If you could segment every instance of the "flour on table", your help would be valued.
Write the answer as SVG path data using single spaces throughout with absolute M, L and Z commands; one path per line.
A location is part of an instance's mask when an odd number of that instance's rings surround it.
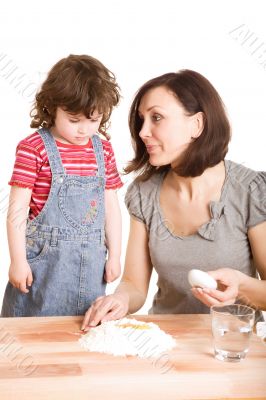
M 144 322 L 133 319 L 124 318 L 119 320 L 104 322 L 100 325 L 96 327 L 90 328 L 89 332 L 81 337 L 79 341 L 82 347 L 92 352 L 97 352 L 111 354 L 117 356 L 122 356 L 131 355 L 143 358 L 155 357 L 162 353 L 175 347 L 176 343 L 172 336 L 161 330 L 157 324 Z

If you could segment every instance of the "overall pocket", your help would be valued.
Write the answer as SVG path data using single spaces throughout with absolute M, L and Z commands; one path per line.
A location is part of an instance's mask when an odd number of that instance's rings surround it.
M 49 249 L 49 242 L 47 239 L 39 238 L 35 238 L 27 237 L 26 240 L 26 255 L 27 261 L 31 263 L 39 260 L 45 257 Z
M 84 183 L 72 180 L 64 184 L 61 188 L 59 194 L 59 207 L 66 220 L 75 228 L 79 228 L 80 226 L 89 227 L 93 225 L 97 219 L 100 207 L 102 206 L 103 197 L 101 194 L 103 193 L 103 189 L 97 181 L 89 183 Z

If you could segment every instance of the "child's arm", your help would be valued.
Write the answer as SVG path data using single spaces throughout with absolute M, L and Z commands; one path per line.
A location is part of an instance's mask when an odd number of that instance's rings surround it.
M 9 280 L 12 285 L 25 293 L 30 292 L 25 285 L 31 286 L 33 280 L 31 270 L 26 258 L 26 251 L 25 234 L 28 210 L 32 191 L 30 189 L 13 186 L 11 188 L 9 199 L 9 205 L 7 217 L 7 232 L 10 256 L 11 262 L 9 270 Z
M 121 272 L 120 260 L 121 250 L 121 241 L 122 229 L 121 214 L 118 200 L 116 190 L 105 190 L 105 209 L 106 215 L 105 220 L 106 238 L 106 242 L 108 250 L 108 257 L 105 268 L 105 279 L 108 283 L 113 281 L 119 277 Z

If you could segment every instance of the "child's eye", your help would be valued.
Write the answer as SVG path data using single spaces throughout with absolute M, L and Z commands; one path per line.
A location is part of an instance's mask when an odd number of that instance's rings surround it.
M 74 123 L 76 123 L 80 121 L 78 120 L 71 120 L 70 118 L 69 122 Z
M 163 117 L 159 114 L 156 114 L 152 115 L 152 120 L 156 122 L 160 121 L 162 118 Z

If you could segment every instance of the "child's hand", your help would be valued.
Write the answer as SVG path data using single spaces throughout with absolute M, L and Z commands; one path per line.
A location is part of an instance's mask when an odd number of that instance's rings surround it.
M 120 275 L 121 273 L 121 269 L 120 260 L 116 258 L 110 258 L 106 261 L 104 278 L 107 283 L 110 283 L 117 279 Z
M 27 261 L 26 260 L 18 263 L 11 263 L 9 270 L 9 280 L 11 284 L 22 292 L 24 293 L 28 293 L 29 291 L 26 286 L 31 286 L 33 281 L 32 272 L 30 267 Z

